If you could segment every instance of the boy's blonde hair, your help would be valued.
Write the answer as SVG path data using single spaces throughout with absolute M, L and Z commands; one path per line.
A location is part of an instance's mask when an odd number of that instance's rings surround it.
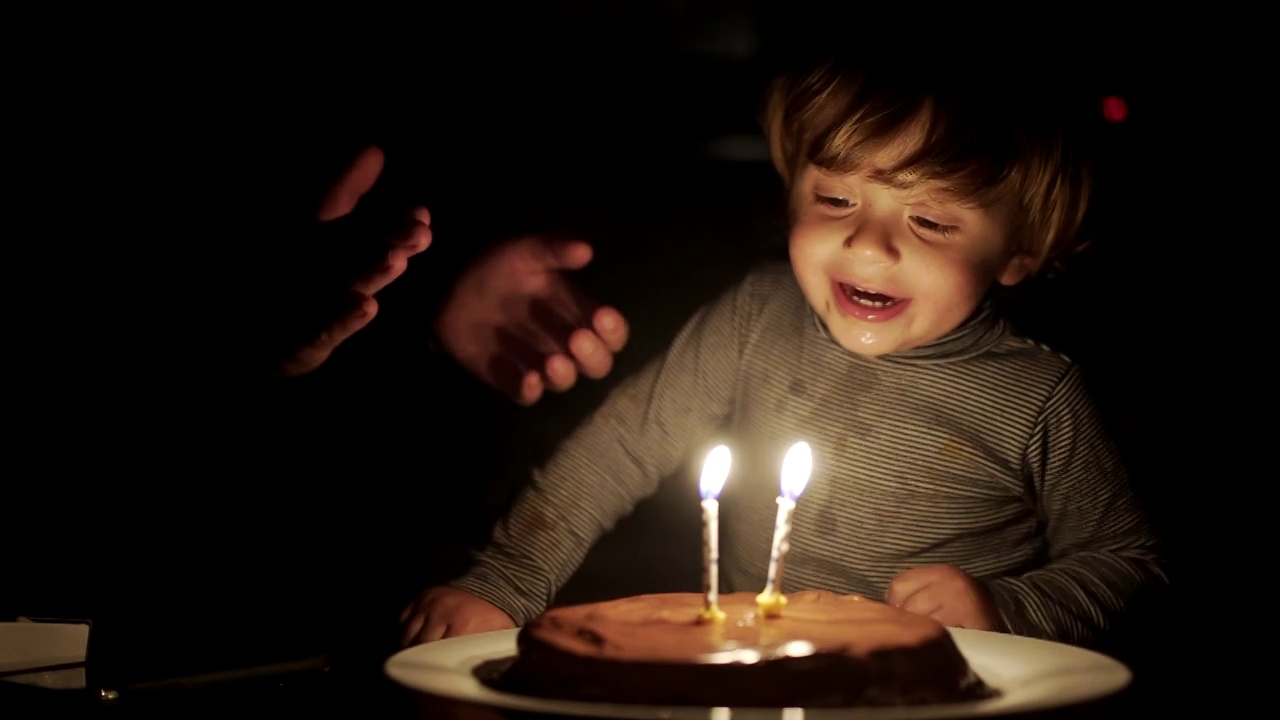
M 962 202 L 980 207 L 1005 198 L 1014 200 L 1016 248 L 1032 258 L 1035 272 L 1083 246 L 1079 234 L 1091 186 L 1090 171 L 1066 139 L 1066 126 L 1051 104 L 1036 102 L 1029 92 L 1002 92 L 993 84 L 973 81 L 984 71 L 970 69 L 965 77 L 950 77 L 941 66 L 916 74 L 897 68 L 870 69 L 846 55 L 836 55 L 810 71 L 781 76 L 770 85 L 764 105 L 763 123 L 774 165 L 791 197 L 795 179 L 808 163 L 836 173 L 855 172 L 867 154 L 911 132 L 923 140 L 893 167 L 881 169 L 879 180 L 905 188 L 924 182 L 936 182 Z

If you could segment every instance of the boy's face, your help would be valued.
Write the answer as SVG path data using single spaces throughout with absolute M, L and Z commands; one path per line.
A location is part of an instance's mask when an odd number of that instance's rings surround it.
M 799 176 L 794 188 L 790 253 L 792 268 L 807 299 L 841 346 L 860 355 L 877 356 L 908 350 L 932 342 L 959 326 L 976 308 L 994 282 L 1012 286 L 1026 277 L 1032 267 L 1031 258 L 1012 252 L 1012 226 L 1008 203 L 985 208 L 967 207 L 926 186 L 903 191 L 870 180 L 868 171 L 840 176 L 809 165 Z M 902 148 L 888 147 L 868 159 L 863 168 L 885 167 Z

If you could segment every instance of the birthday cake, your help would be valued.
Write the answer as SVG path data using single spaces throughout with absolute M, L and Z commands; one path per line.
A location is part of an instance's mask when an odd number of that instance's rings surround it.
M 551 609 L 522 628 L 518 635 L 518 656 L 503 676 L 503 685 L 516 692 L 559 699 L 656 705 L 758 707 L 816 707 L 895 706 L 976 700 L 996 695 L 973 671 L 945 628 L 932 620 L 859 596 L 808 590 L 791 594 L 780 617 L 761 617 L 753 593 L 721 595 L 722 621 L 699 621 L 705 596 L 697 593 L 654 594 Z

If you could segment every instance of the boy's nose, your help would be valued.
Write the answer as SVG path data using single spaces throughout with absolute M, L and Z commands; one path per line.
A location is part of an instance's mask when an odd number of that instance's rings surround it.
M 868 222 L 860 224 L 849 232 L 843 243 L 845 249 L 854 253 L 860 260 L 880 264 L 896 262 L 899 256 L 899 249 L 892 230 L 883 223 Z

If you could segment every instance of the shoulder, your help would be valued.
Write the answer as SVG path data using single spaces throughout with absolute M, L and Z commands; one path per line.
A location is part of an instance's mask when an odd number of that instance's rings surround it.
M 994 367 L 1001 368 L 1028 374 L 1033 378 L 1051 382 L 1055 382 L 1077 366 L 1071 358 L 1050 346 L 1022 335 L 1010 329 L 992 349 L 982 357 Z
M 783 262 L 771 261 L 758 264 L 750 268 L 735 286 L 735 291 L 742 299 L 757 298 L 770 299 L 779 294 L 800 294 L 799 288 L 789 263 Z
M 729 342 L 741 347 L 763 334 L 777 333 L 777 326 L 794 325 L 795 318 L 799 317 L 798 309 L 807 306 L 789 265 L 785 263 L 768 262 L 753 266 L 723 288 L 710 300 L 702 305 L 685 323 L 680 335 L 696 338 L 702 343 L 712 341 Z
M 809 305 L 799 286 L 790 264 L 786 262 L 765 262 L 752 267 L 744 276 L 733 291 L 736 321 L 745 338 L 756 338 L 762 335 L 776 338 L 782 335 L 790 335 L 807 326 Z
M 788 308 L 792 306 L 805 306 L 806 302 L 789 263 L 783 262 L 767 262 L 756 265 L 748 271 L 735 288 L 736 298 L 739 305 L 753 310 L 752 314 L 757 317 L 766 309 Z
M 1045 344 L 1008 330 L 992 348 L 966 363 L 966 371 L 970 376 L 970 385 L 989 388 L 1003 397 L 1006 410 L 1029 419 L 1041 416 L 1055 398 L 1064 394 L 1082 396 L 1087 394 L 1082 381 L 1079 365 L 1065 354 Z

